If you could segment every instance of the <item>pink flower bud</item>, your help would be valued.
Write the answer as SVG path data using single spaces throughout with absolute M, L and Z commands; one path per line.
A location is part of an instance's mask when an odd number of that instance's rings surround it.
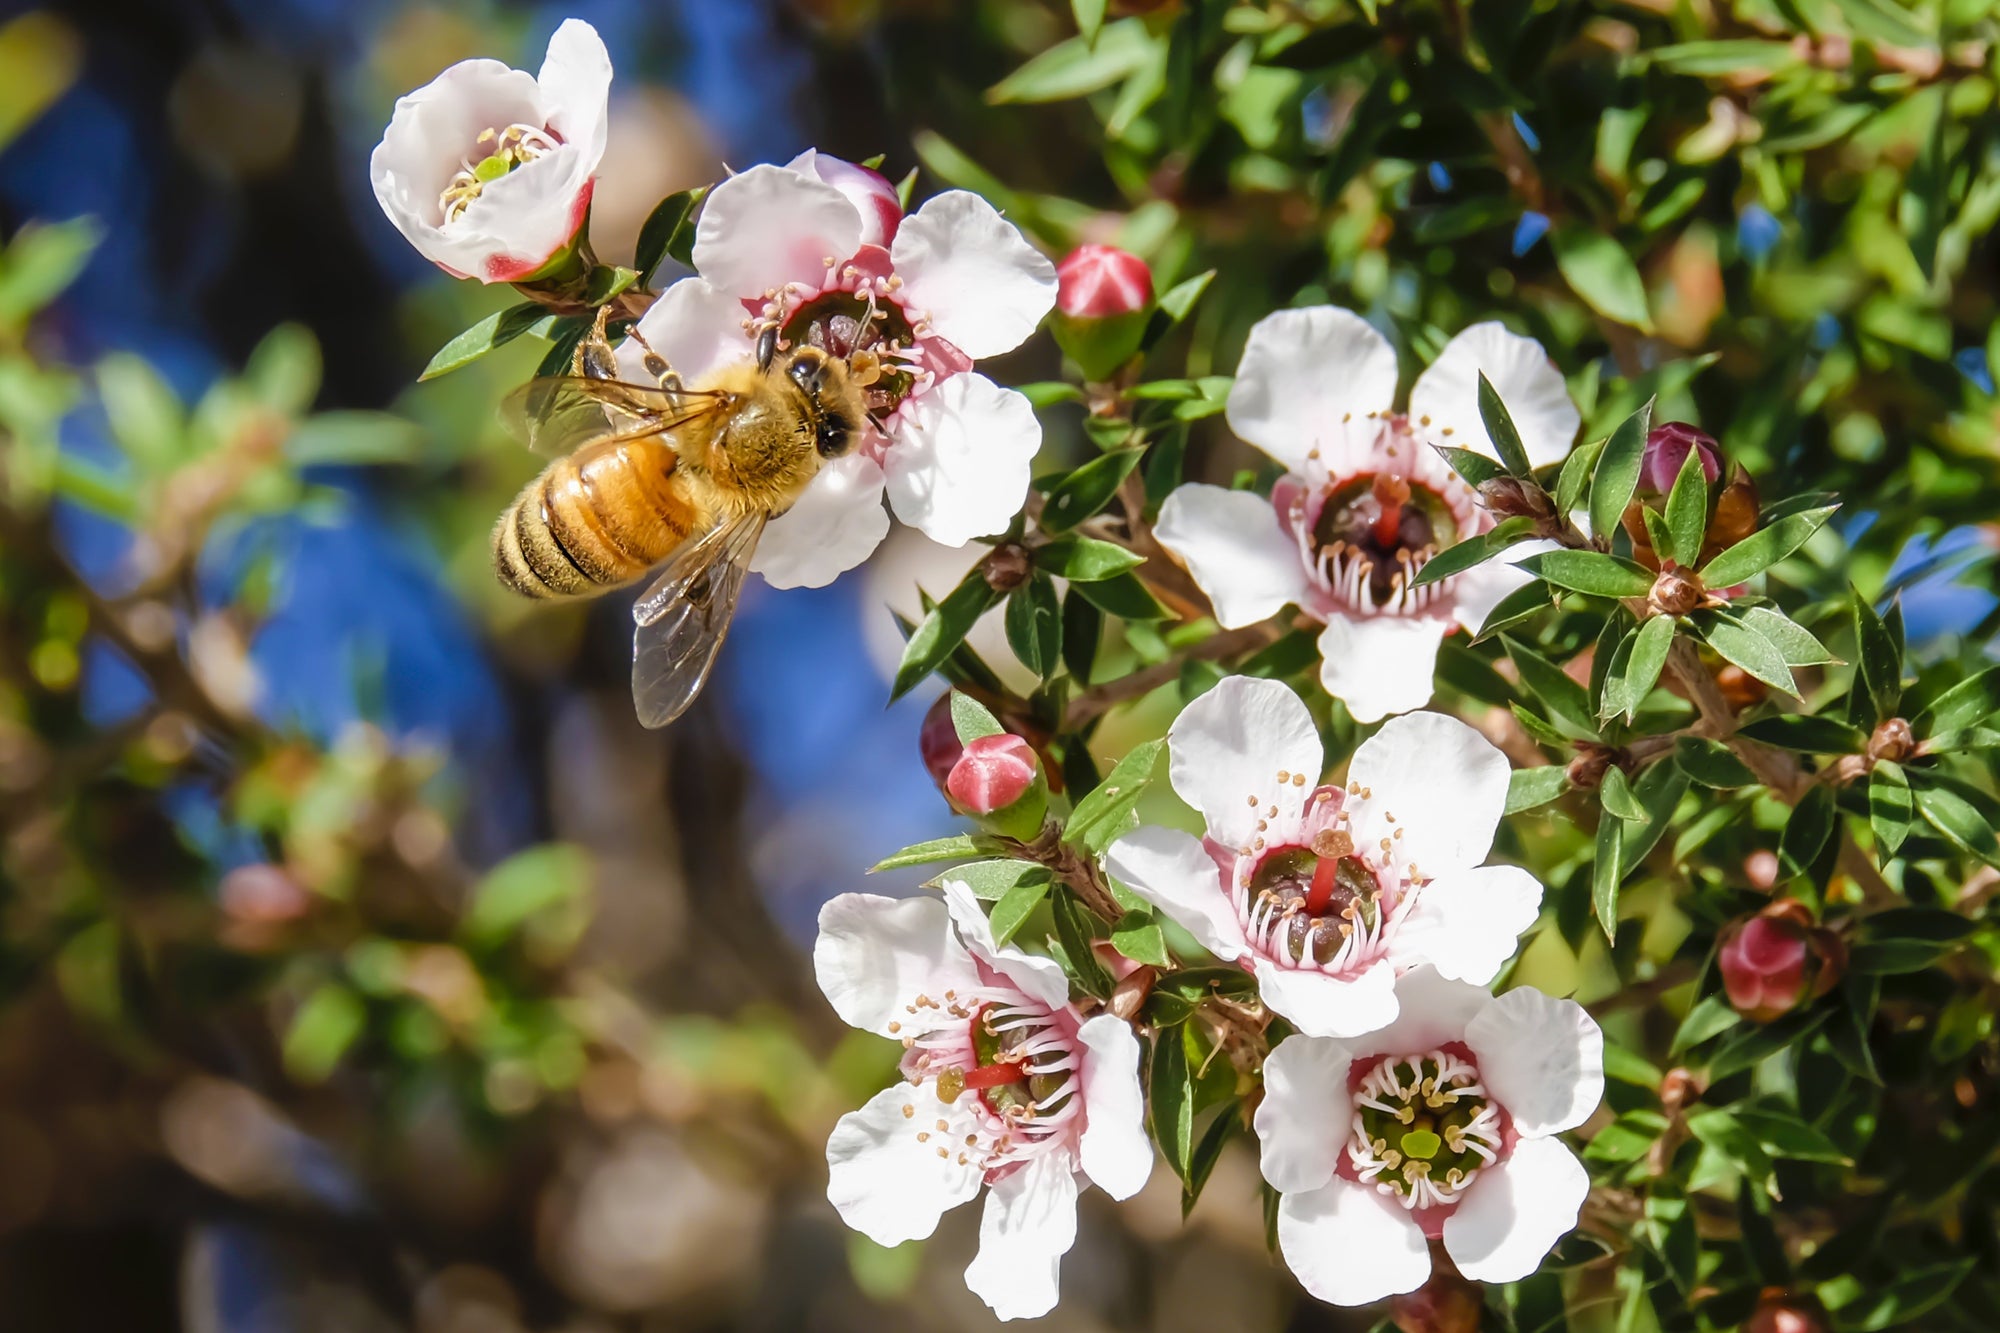
M 1057 305 L 1062 314 L 1074 319 L 1113 317 L 1143 311 L 1151 305 L 1154 294 L 1151 273 L 1143 260 L 1116 247 L 1088 243 L 1073 250 L 1057 267 L 1059 286 Z
M 920 731 L 919 746 L 923 763 L 940 790 L 944 790 L 951 773 L 964 751 L 956 731 L 951 708 L 952 692 L 948 690 L 939 697 L 926 714 Z
M 964 746 L 965 750 L 946 778 L 946 791 L 955 804 L 969 814 L 984 816 L 1011 806 L 1028 792 L 1038 778 L 1038 765 L 1032 748 L 1021 737 L 1003 733 L 976 738 Z
M 1821 1311 L 1801 1298 L 1796 1298 L 1776 1289 L 1767 1291 L 1743 1326 L 1743 1333 L 1824 1333 L 1828 1326 Z
M 809 148 L 786 165 L 789 169 L 817 179 L 839 190 L 855 207 L 862 219 L 861 244 L 887 247 L 893 241 L 903 215 L 896 187 L 884 176 L 875 170 Z
M 1780 900 L 1762 912 L 1724 928 L 1718 956 L 1725 989 L 1732 1006 L 1755 1022 L 1769 1022 L 1831 989 L 1845 965 L 1845 948 L 1832 932 L 1813 926 L 1806 908 L 1795 900 Z
M 1713 437 L 1688 423 L 1668 422 L 1655 428 L 1649 433 L 1644 447 L 1640 484 L 1642 490 L 1663 494 L 1669 493 L 1691 449 L 1698 449 L 1705 478 L 1712 483 L 1718 479 L 1721 470 L 1719 444 Z

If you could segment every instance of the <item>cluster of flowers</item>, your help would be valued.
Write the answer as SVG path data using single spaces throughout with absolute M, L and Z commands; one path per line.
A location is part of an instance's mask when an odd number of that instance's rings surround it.
M 1484 323 L 1453 338 L 1396 412 L 1397 358 L 1387 340 L 1351 311 L 1322 307 L 1274 313 L 1253 330 L 1227 403 L 1231 427 L 1286 470 L 1271 496 L 1190 483 L 1167 498 L 1156 533 L 1207 595 L 1224 627 L 1250 626 L 1290 607 L 1319 627 L 1322 684 L 1364 723 L 1392 716 L 1331 784 L 1313 716 L 1285 684 L 1232 676 L 1186 708 L 1168 734 L 1172 786 L 1205 820 L 1204 835 L 1143 826 L 1110 845 L 1102 869 L 1178 923 L 1211 955 L 1254 974 L 1261 1003 L 1294 1030 L 1269 1053 L 1254 1119 L 1265 1179 L 1282 1195 L 1277 1228 L 1284 1257 L 1312 1293 L 1348 1305 L 1420 1287 L 1436 1238 L 1466 1277 L 1499 1283 L 1526 1276 L 1576 1220 L 1589 1182 L 1557 1137 L 1592 1113 L 1602 1093 L 1602 1034 L 1579 1006 L 1529 989 L 1489 990 L 1539 911 L 1543 887 L 1519 867 L 1484 864 L 1507 797 L 1508 760 L 1468 724 L 1427 711 L 1436 651 L 1453 627 L 1474 627 L 1524 574 L 1502 563 L 1416 587 L 1424 563 L 1495 523 L 1433 445 L 1493 452 L 1477 402 L 1482 373 L 1507 405 L 1531 462 L 1560 460 L 1580 425 L 1559 374 L 1535 342 Z M 1057 268 L 981 198 L 951 190 L 908 213 L 895 187 L 870 169 L 808 151 L 784 166 L 752 166 L 707 194 L 695 233 L 692 274 L 663 291 L 637 326 L 687 383 L 753 355 L 761 331 L 848 325 L 892 371 L 863 448 L 825 468 L 798 506 L 772 523 L 756 565 L 776 585 L 822 584 L 868 556 L 896 516 L 949 545 L 1005 530 L 1021 509 L 1041 430 L 1026 399 L 973 369 L 1025 341 L 1057 306 L 1057 332 L 1088 376 L 1110 343 L 1129 358 L 1154 297 L 1142 262 L 1089 246 Z M 841 1120 L 828 1145 L 831 1201 L 849 1224 L 886 1246 L 930 1234 L 945 1210 L 988 1192 L 969 1285 L 1004 1318 L 1049 1311 L 1083 1182 L 1124 1199 L 1151 1174 L 1139 1036 L 1124 1016 L 1075 1003 L 1059 963 L 1000 941 L 968 885 L 946 878 L 942 899 L 844 895 L 825 905 L 814 966 L 841 1018 L 903 1044 L 902 1081 Z M 605 137 L 610 60 L 594 30 L 572 19 L 557 31 L 539 76 L 469 60 L 400 102 L 371 166 L 384 211 L 424 255 L 456 275 L 526 285 L 576 259 Z M 1041 830 L 1047 795 L 1032 747 L 1011 736 L 968 745 L 946 784 L 959 808 L 1025 840 Z

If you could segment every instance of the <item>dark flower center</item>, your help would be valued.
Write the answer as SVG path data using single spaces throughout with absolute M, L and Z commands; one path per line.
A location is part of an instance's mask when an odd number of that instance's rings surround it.
M 1380 473 L 1351 478 L 1328 496 L 1313 528 L 1315 553 L 1338 561 L 1351 554 L 1368 561 L 1367 593 L 1376 605 L 1384 605 L 1397 595 L 1399 574 L 1405 583 L 1429 555 L 1457 540 L 1457 523 L 1442 496 L 1428 487 L 1391 474 Z
M 1295 962 L 1332 963 L 1357 926 L 1372 930 L 1379 917 L 1380 884 L 1373 870 L 1354 853 L 1352 839 L 1346 834 L 1329 828 L 1316 835 L 1311 846 L 1279 847 L 1265 854 L 1253 871 L 1249 884 L 1254 903 L 1263 911 L 1277 913 L 1286 922 L 1280 937 Z
M 869 412 L 879 418 L 888 416 L 915 387 L 915 378 L 893 354 L 915 345 L 914 331 L 901 310 L 891 302 L 870 303 L 865 297 L 837 290 L 816 297 L 793 310 L 780 327 L 780 335 L 789 346 L 812 345 L 846 361 L 860 352 L 875 353 L 881 373 L 863 390 Z

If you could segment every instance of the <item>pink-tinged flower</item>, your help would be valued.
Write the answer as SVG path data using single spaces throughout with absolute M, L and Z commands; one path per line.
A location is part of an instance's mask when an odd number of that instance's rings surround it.
M 1098 244 L 1077 246 L 1057 267 L 1059 286 L 1057 309 L 1071 319 L 1100 319 L 1131 314 L 1150 308 L 1154 294 L 1150 271 L 1143 259 L 1115 247 Z
M 1507 561 L 1493 561 L 1420 589 L 1410 586 L 1415 575 L 1437 552 L 1491 529 L 1495 521 L 1432 446 L 1453 446 L 1494 454 L 1477 407 L 1477 377 L 1483 371 L 1505 403 L 1535 466 L 1563 458 L 1581 421 L 1559 374 L 1539 344 L 1489 321 L 1461 331 L 1417 379 L 1405 414 L 1393 412 L 1398 377 L 1396 355 L 1386 339 L 1352 311 L 1327 306 L 1276 312 L 1252 328 L 1226 409 L 1234 432 L 1288 469 L 1270 497 L 1198 483 L 1179 487 L 1163 504 L 1156 533 L 1209 597 L 1219 623 L 1233 629 L 1269 618 L 1289 603 L 1321 624 L 1322 683 L 1362 722 L 1418 708 L 1430 699 L 1438 643 L 1457 626 L 1475 630 L 1498 601 L 1530 577 Z
M 1714 437 L 1687 423 L 1669 421 L 1649 431 L 1643 450 L 1640 480 L 1640 489 L 1661 495 L 1670 493 L 1690 450 L 1698 450 L 1702 469 L 1706 480 L 1712 484 L 1721 475 L 1720 448 Z
M 1032 748 L 1019 736 L 1002 733 L 975 738 L 967 743 L 947 779 L 946 792 L 961 809 L 973 815 L 988 815 L 1016 803 L 1032 786 L 1040 771 Z
M 1355 751 L 1345 786 L 1320 785 L 1324 754 L 1309 711 L 1289 688 L 1276 681 L 1231 676 L 1188 706 L 1168 731 L 1171 785 L 1206 820 L 1205 838 L 1157 826 L 1142 827 L 1114 842 L 1104 861 L 1109 873 L 1182 924 L 1210 952 L 1255 973 L 1263 1002 L 1310 1036 L 1359 1037 L 1398 1019 L 1397 976 L 1427 963 L 1451 979 L 1486 985 L 1516 949 L 1518 935 L 1537 919 L 1543 886 L 1518 866 L 1482 865 L 1503 809 L 1511 770 L 1506 757 L 1474 729 L 1452 717 L 1426 712 L 1393 719 Z
M 1845 946 L 1833 932 L 1814 926 L 1807 908 L 1796 900 L 1782 899 L 1757 914 L 1731 923 L 1722 933 L 1717 957 L 1727 997 L 1737 1011 L 1756 1022 L 1769 1022 L 1828 992 L 1838 980 L 1846 961 Z
M 769 524 L 752 566 L 775 586 L 820 586 L 865 559 L 888 532 L 883 495 L 899 518 L 951 547 L 1004 529 L 1023 503 L 1041 428 L 1026 398 L 973 371 L 975 361 L 1011 350 L 1031 334 L 1055 301 L 1055 267 L 987 202 L 965 191 L 945 191 L 908 216 L 892 214 L 874 172 L 810 151 L 786 166 L 758 165 L 721 183 L 705 198 L 692 255 L 698 275 L 677 282 L 641 317 L 639 332 L 688 384 L 752 355 L 761 330 L 776 326 L 784 345 L 814 343 L 842 356 L 872 351 L 885 371 L 870 390 L 871 426 L 856 450 L 825 465 L 796 506 Z M 630 341 L 620 351 L 625 373 L 639 377 L 642 349 Z
M 846 893 L 822 908 L 814 961 L 819 983 L 838 1014 L 852 1026 L 903 1041 L 903 1080 L 841 1119 L 828 1142 L 829 1198 L 848 1225 L 887 1247 L 931 1235 L 942 1213 L 988 1188 L 978 1253 L 966 1272 L 967 1284 L 1003 1319 L 1040 1317 L 1056 1305 L 1059 1262 L 1074 1242 L 1078 1184 L 1088 1181 L 1120 1200 L 1140 1190 L 1152 1170 L 1152 1152 L 1143 1127 L 1139 1045 L 1129 1025 L 1109 1013 L 1084 1019 L 1069 1002 L 1067 980 L 1055 962 L 994 942 L 988 921 L 966 885 L 947 879 L 944 902 Z
M 369 161 L 376 198 L 390 220 L 421 254 L 451 274 L 491 283 L 525 280 L 561 253 L 583 225 L 588 214 L 594 177 L 605 148 L 611 64 L 602 40 L 589 24 L 569 18 L 554 33 L 538 76 L 486 59 L 464 60 L 397 102 L 390 123 Z
M 1596 1108 L 1603 1092 L 1603 1034 L 1581 1006 L 1523 987 L 1496 998 L 1479 986 L 1453 981 L 1426 967 L 1402 976 L 1396 986 L 1400 1017 L 1387 1028 L 1354 1041 L 1296 1035 L 1280 1044 L 1265 1063 L 1265 1097 L 1255 1114 L 1262 1174 L 1280 1194 L 1277 1230 L 1284 1261 L 1311 1294 L 1332 1304 L 1361 1305 L 1419 1288 L 1431 1274 L 1428 1239 L 1439 1239 L 1460 1273 L 1475 1282 L 1500 1283 L 1526 1278 L 1575 1223 L 1590 1185 L 1586 1170 L 1555 1134 L 1581 1124 Z

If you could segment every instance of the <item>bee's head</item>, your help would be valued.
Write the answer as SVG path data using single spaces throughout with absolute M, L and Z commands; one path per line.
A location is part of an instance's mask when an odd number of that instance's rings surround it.
M 815 433 L 815 449 L 822 458 L 830 459 L 848 454 L 858 438 L 864 411 L 858 389 L 843 361 L 816 347 L 803 346 L 786 353 L 782 373 L 807 399 Z

